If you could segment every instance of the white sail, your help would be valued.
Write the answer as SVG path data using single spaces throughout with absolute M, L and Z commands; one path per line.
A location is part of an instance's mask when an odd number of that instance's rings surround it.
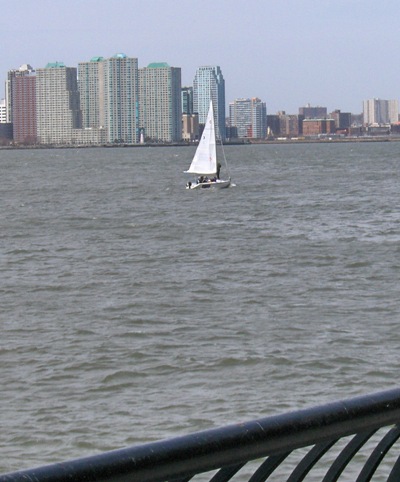
M 213 107 L 211 100 L 209 110 L 203 133 L 192 162 L 187 172 L 204 175 L 211 175 L 216 174 L 217 170 L 216 141 Z

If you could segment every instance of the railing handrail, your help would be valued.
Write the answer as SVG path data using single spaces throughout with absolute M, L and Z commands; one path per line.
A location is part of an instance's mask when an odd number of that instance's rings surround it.
M 92 456 L 32 469 L 0 475 L 0 482 L 40 481 L 53 482 L 64 482 L 73 480 L 115 482 L 135 481 L 152 482 L 188 478 L 196 474 L 234 465 L 256 459 L 282 453 L 366 431 L 388 426 L 400 422 L 400 388 L 335 402 L 319 406 L 245 422 L 133 447 L 120 449 Z

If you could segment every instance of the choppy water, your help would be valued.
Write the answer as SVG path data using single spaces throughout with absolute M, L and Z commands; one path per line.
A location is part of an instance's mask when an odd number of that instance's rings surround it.
M 355 144 L 235 146 L 226 150 L 236 187 L 220 191 L 186 191 L 184 170 L 189 166 L 193 148 L 91 149 L 0 151 L 0 270 L 1 320 L 0 473 L 179 435 L 398 386 L 399 361 L 400 267 L 400 143 Z

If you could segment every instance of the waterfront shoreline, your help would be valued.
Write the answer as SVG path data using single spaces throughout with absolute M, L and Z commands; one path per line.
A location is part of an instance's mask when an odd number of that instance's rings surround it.
M 400 136 L 398 137 L 368 137 L 346 138 L 309 139 L 278 139 L 250 141 L 241 141 L 225 142 L 223 146 L 247 146 L 277 144 L 321 144 L 344 143 L 366 143 L 389 142 L 400 142 Z M 0 146 L 0 150 L 4 150 L 55 149 L 79 149 L 102 148 L 149 148 L 188 147 L 196 147 L 199 143 L 185 143 L 173 143 L 165 144 L 159 143 L 137 144 L 124 144 L 114 145 L 110 144 L 100 145 L 70 145 L 72 144 L 58 145 L 14 146 L 10 145 L 6 146 Z

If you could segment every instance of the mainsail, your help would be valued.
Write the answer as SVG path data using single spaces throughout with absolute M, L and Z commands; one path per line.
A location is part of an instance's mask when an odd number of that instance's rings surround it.
M 192 162 L 187 172 L 204 175 L 211 175 L 216 174 L 217 170 L 216 141 L 213 107 L 211 100 L 210 102 L 210 106 L 203 133 Z

